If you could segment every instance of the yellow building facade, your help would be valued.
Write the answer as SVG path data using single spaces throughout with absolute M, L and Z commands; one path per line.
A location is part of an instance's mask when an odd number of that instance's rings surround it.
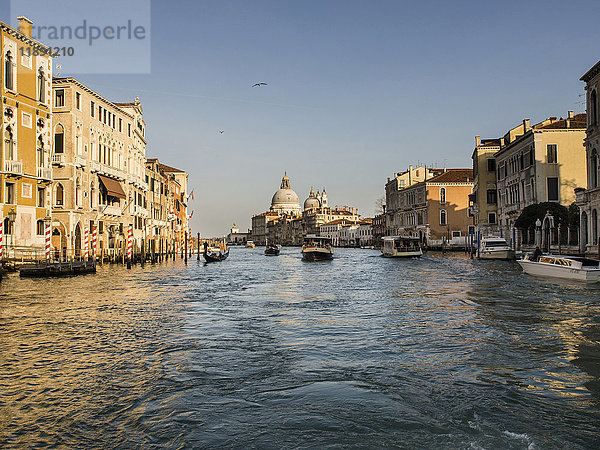
M 45 220 L 49 220 L 52 202 L 50 185 L 52 177 L 51 161 L 52 87 L 52 58 L 51 49 L 31 38 L 32 21 L 24 17 L 19 17 L 19 30 L 1 22 L 2 74 L 1 92 L 2 102 L 2 156 L 0 180 L 2 186 L 0 204 L 2 211 L 5 254 L 18 256 L 24 252 L 43 252 Z

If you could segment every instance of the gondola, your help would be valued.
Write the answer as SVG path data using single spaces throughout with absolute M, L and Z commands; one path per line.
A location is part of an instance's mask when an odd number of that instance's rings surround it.
M 210 248 L 206 242 L 204 245 L 204 250 L 203 257 L 207 263 L 213 262 L 217 262 L 225 260 L 229 255 L 229 251 L 228 247 L 225 251 L 219 248 Z

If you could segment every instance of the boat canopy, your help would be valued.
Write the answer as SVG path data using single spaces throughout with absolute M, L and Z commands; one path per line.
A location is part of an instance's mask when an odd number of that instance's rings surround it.
M 414 242 L 420 241 L 420 238 L 418 237 L 406 235 L 407 236 L 385 236 L 381 239 L 385 240 L 394 241 L 398 240 L 407 241 L 416 241 Z
M 332 242 L 332 238 L 323 236 L 310 235 L 306 235 L 304 239 L 304 242 L 317 242 L 330 243 Z

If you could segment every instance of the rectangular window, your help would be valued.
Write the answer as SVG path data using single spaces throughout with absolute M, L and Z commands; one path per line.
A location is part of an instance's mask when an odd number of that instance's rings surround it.
M 98 109 L 98 120 L 101 121 L 102 121 L 102 108 L 99 104 Z
M 530 148 L 529 157 L 529 164 L 530 166 L 534 165 L 535 161 L 535 152 L 533 148 L 534 147 Z
M 103 234 L 103 221 L 99 221 L 98 224 L 98 232 L 99 234 Z
M 490 204 L 497 204 L 497 191 L 494 189 L 490 189 L 488 190 L 487 191 L 487 203 Z
M 107 111 L 105 108 L 103 111 L 103 121 L 106 125 L 107 117 Z
M 547 178 L 547 183 L 548 201 L 553 201 L 558 202 L 559 200 L 559 187 L 558 178 L 556 177 L 551 177 Z
M 130 138 L 131 134 L 131 124 L 128 124 L 128 135 Z
M 32 126 L 32 115 L 28 113 L 22 112 L 22 125 L 26 127 L 31 128 Z
M 489 213 L 488 216 L 488 223 L 491 224 L 496 224 L 496 213 Z
M 461 232 L 459 231 L 452 231 L 452 238 L 457 238 L 461 237 Z
M 123 119 L 119 118 L 119 132 L 122 132 L 122 120 Z
M 45 188 L 39 188 L 38 186 L 37 193 L 37 206 L 43 208 L 45 205 Z
M 496 163 L 495 159 L 491 158 L 489 158 L 488 160 L 487 158 L 488 172 L 494 172 L 496 169 Z
M 32 184 L 28 183 L 22 183 L 22 194 L 21 194 L 23 198 L 27 198 L 31 199 L 32 197 Z
M 95 116 L 95 104 L 92 100 L 90 103 L 90 114 L 92 118 Z
M 57 89 L 55 92 L 55 107 L 63 107 L 64 105 L 64 89 Z
M 79 110 L 81 110 L 81 94 L 78 92 L 75 93 L 76 101 L 76 108 Z
M 15 204 L 15 192 L 14 183 L 6 183 L 6 192 L 5 197 L 7 205 L 8 204 Z
M 555 144 L 548 144 L 547 147 L 547 163 L 557 163 L 557 145 Z

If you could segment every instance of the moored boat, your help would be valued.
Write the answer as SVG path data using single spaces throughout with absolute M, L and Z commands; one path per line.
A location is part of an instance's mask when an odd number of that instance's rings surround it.
M 245 248 L 255 248 L 255 245 L 253 241 L 247 241 L 245 246 L 247 247 Z
M 308 235 L 304 238 L 304 242 L 301 250 L 303 259 L 307 261 L 329 260 L 333 259 L 333 247 L 331 238 L 312 235 Z
M 542 255 L 537 258 L 527 254 L 523 259 L 517 261 L 526 274 L 537 276 L 551 277 L 592 282 L 600 282 L 600 262 L 592 259 L 572 256 L 552 255 Z
M 515 258 L 515 253 L 504 238 L 498 237 L 483 237 L 480 244 L 478 259 L 511 260 Z
M 423 253 L 421 244 L 419 238 L 410 236 L 383 236 L 382 256 L 387 257 L 402 257 L 406 258 L 413 257 L 420 257 Z

